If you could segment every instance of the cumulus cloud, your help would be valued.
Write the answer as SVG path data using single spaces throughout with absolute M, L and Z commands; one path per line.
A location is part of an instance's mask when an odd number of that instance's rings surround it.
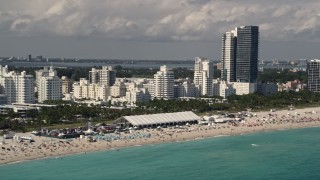
M 221 38 L 221 34 L 238 26 L 245 25 L 260 25 L 261 39 L 286 41 L 293 40 L 320 41 L 320 4 L 315 0 L 302 1 L 298 0 L 284 0 L 280 1 L 274 0 L 267 1 L 259 0 L 178 0 L 174 1 L 170 0 L 115 0 L 45 0 L 47 1 L 39 0 L 0 0 L 1 4 L 0 11 L 0 33 L 21 36 L 91 36 L 122 40 L 124 39 L 146 41 L 206 41 L 217 40 Z

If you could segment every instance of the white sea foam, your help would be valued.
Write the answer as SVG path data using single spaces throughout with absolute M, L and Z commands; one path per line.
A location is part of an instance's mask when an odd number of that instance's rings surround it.
M 213 137 L 222 137 L 231 136 L 229 135 L 217 135 L 215 136 Z

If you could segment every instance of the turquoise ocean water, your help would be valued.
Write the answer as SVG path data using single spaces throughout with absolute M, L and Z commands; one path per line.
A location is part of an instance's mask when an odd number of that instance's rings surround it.
M 105 151 L 67 156 L 60 158 L 52 158 L 5 165 L 0 166 L 0 180 L 19 179 L 30 179 L 34 180 L 39 179 L 148 179 L 261 179 L 320 179 L 320 128 L 307 128 L 301 129 L 266 132 L 236 136 L 218 137 L 201 140 L 163 144 L 126 148 L 118 150 Z

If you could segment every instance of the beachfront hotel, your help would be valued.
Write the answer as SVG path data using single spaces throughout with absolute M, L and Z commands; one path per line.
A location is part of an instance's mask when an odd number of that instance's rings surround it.
M 40 79 L 45 76 L 49 76 L 49 74 L 55 74 L 53 73 L 57 74 L 57 72 L 53 66 L 47 67 L 49 66 L 45 66 L 44 68 L 43 66 L 43 69 L 35 71 L 36 81 L 36 92 L 38 92 L 39 91 Z
M 242 26 L 236 28 L 233 30 L 224 34 L 222 38 L 222 56 L 221 60 L 222 62 L 221 79 L 229 82 L 233 82 L 235 81 L 240 82 L 253 83 L 257 83 L 258 67 L 258 61 L 259 39 L 259 26 Z
M 194 83 L 197 88 L 198 92 L 197 94 L 202 95 L 212 96 L 213 94 L 212 82 L 213 80 L 213 65 L 211 61 L 206 58 L 201 57 L 197 57 L 195 58 L 194 75 Z
M 115 82 L 116 76 L 116 72 L 117 71 L 113 70 L 112 66 L 102 66 L 102 69 L 91 68 L 93 69 L 90 71 L 89 72 L 89 80 L 91 84 L 97 84 L 101 85 L 112 86 Z
M 315 60 L 310 60 L 307 64 L 308 80 L 308 84 L 307 86 L 309 91 L 316 92 L 320 92 L 320 60 L 318 59 L 313 59 Z
M 174 74 L 172 70 L 170 69 L 165 65 L 160 67 L 160 71 L 159 71 L 155 74 L 154 75 L 154 97 L 161 99 L 161 98 L 166 99 L 173 99 L 174 97 Z
M 46 100 L 59 100 L 62 98 L 62 94 L 61 89 L 62 91 L 61 85 L 61 81 L 59 77 L 58 78 L 57 73 L 51 65 L 49 73 L 40 77 L 37 77 L 39 81 L 36 83 L 40 83 L 38 85 L 38 102 L 42 103 L 43 102 Z
M 258 62 L 259 42 L 259 26 L 240 26 L 228 32 L 224 33 L 222 37 L 221 58 L 221 80 L 214 81 L 213 86 L 213 95 L 221 96 L 226 97 L 232 94 L 242 95 L 247 94 L 253 93 L 257 91 Z M 260 90 L 266 90 L 265 86 L 261 86 Z
M 67 76 L 62 76 L 61 79 L 61 88 L 62 88 L 61 92 L 63 95 L 68 94 L 71 92 L 72 92 L 72 90 L 73 80 L 68 78 Z
M 73 84 L 73 94 L 74 98 L 79 99 L 84 99 L 101 100 L 106 101 L 108 96 L 110 95 L 110 90 L 109 86 L 97 84 L 90 84 L 89 81 L 84 78 L 80 78 L 80 81 Z
M 236 79 L 235 73 L 236 67 L 236 31 L 234 30 L 230 31 L 232 32 L 227 32 L 223 35 L 222 40 L 222 62 L 221 75 L 221 79 L 228 82 L 234 82 Z
M 31 75 L 27 75 L 25 71 L 21 72 L 21 74 L 17 73 L 13 71 L 8 72 L 8 66 L 4 67 L 0 66 L 0 94 L 4 95 L 6 99 L 6 104 L 19 103 L 34 103 L 35 100 L 34 95 L 34 77 Z

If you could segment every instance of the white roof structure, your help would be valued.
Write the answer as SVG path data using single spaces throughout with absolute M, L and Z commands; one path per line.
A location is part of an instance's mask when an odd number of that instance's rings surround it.
M 191 111 L 187 111 L 187 112 L 166 113 L 156 114 L 145 115 L 129 116 L 124 116 L 116 120 L 123 120 L 123 119 L 127 121 L 134 126 L 152 125 L 157 124 L 162 124 L 175 123 L 193 121 L 197 121 L 201 119 L 201 118 L 192 112 Z

